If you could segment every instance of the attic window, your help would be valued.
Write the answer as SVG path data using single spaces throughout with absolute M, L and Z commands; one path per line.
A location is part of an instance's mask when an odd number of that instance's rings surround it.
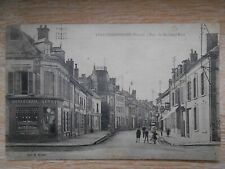
M 20 35 L 19 36 L 19 32 L 15 29 L 11 29 L 10 34 L 10 40 L 18 40 Z

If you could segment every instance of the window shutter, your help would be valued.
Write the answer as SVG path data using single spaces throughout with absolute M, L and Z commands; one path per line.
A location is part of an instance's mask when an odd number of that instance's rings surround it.
M 21 76 L 20 72 L 15 72 L 14 75 L 14 90 L 15 94 L 21 94 L 21 79 L 20 74 Z
M 33 73 L 32 72 L 28 72 L 28 90 L 29 94 L 32 94 L 33 92 Z
M 36 79 L 35 77 L 35 92 L 38 96 L 40 93 L 40 75 L 41 74 L 37 73 L 35 75 Z
M 8 94 L 13 94 L 13 72 L 8 72 Z

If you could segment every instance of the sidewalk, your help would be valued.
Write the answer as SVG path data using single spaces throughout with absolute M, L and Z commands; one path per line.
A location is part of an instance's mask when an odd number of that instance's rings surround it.
M 87 146 L 97 144 L 102 142 L 108 139 L 112 135 L 107 131 L 103 131 L 99 132 L 91 133 L 79 136 L 78 136 L 75 138 L 64 140 L 59 142 L 55 142 L 39 143 L 7 143 L 6 146 L 11 147 L 68 147 L 83 146 Z
M 166 133 L 163 133 L 163 136 L 161 136 L 161 140 L 162 138 L 164 142 L 171 145 L 176 146 L 215 146 L 220 145 L 220 142 L 198 142 L 190 138 L 178 136 L 176 135 L 171 135 L 168 137 L 167 138 Z

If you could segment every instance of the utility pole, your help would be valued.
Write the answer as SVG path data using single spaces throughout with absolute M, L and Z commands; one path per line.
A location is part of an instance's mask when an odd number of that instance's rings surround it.
M 66 29 L 62 27 L 62 24 L 60 24 L 60 26 L 56 28 L 56 40 L 59 40 L 60 42 L 60 47 L 62 47 L 62 42 L 65 38 L 66 40 L 66 32 L 65 31 Z
M 172 57 L 172 63 L 173 63 L 174 78 L 176 78 L 175 66 L 176 67 L 176 56 L 174 56 Z M 174 84 L 174 88 L 175 88 L 175 82 L 172 83 Z M 174 80 L 176 80 L 174 79 Z

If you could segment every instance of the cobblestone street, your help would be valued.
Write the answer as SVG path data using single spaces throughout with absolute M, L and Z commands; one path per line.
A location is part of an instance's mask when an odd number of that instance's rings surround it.
M 184 159 L 189 160 L 193 159 L 198 160 L 216 160 L 217 152 L 217 146 L 170 146 L 169 144 L 159 143 L 155 144 L 143 143 L 143 137 L 140 143 L 136 143 L 135 136 L 135 131 L 123 131 L 118 133 L 104 142 L 97 145 L 81 147 L 80 148 L 76 147 L 76 148 L 71 147 L 65 151 L 61 149 L 57 150 L 57 148 L 50 150 L 46 148 L 42 148 L 38 151 L 8 151 L 7 154 L 9 159 L 70 159 L 160 159 L 180 159 L 180 160 Z

